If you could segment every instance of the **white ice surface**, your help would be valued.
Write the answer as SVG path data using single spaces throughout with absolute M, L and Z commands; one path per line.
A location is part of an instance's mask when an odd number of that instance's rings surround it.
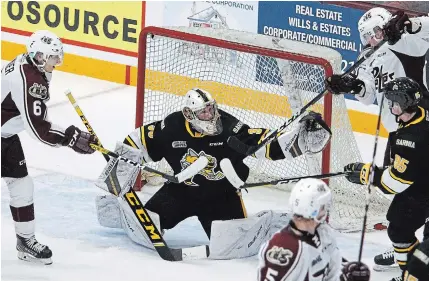
M 133 243 L 122 231 L 99 226 L 96 216 L 94 199 L 96 195 L 104 193 L 92 184 L 106 163 L 100 155 L 79 155 L 66 148 L 51 148 L 32 139 L 24 132 L 20 135 L 30 172 L 35 184 L 35 209 L 37 221 L 36 235 L 40 242 L 48 244 L 53 251 L 53 265 L 47 266 L 23 262 L 17 259 L 15 247 L 16 240 L 8 203 L 10 194 L 3 180 L 1 187 L 1 279 L 6 281 L 17 280 L 61 280 L 65 281 L 88 280 L 190 280 L 256 280 L 257 258 L 223 261 L 203 260 L 172 263 L 161 260 L 154 251 L 147 250 Z M 84 128 L 79 118 L 63 93 L 69 87 L 77 99 L 83 111 L 105 146 L 113 149 L 117 140 L 121 140 L 134 128 L 135 108 L 135 87 L 121 85 L 66 73 L 56 72 L 51 85 L 50 119 L 65 127 L 71 124 Z M 283 210 L 287 200 L 287 194 L 281 191 L 265 188 L 256 188 L 243 195 L 245 203 L 250 214 L 266 209 Z M 198 221 L 194 218 L 190 218 L 165 234 L 166 241 L 173 247 L 186 246 L 209 243 Z M 363 257 L 365 262 L 372 266 L 372 257 L 390 246 L 386 231 L 366 234 Z M 340 248 L 347 259 L 357 259 L 360 233 L 344 234 L 338 233 L 338 239 Z M 373 141 L 373 137 L 361 134 L 355 134 L 365 162 L 371 158 Z M 373 273 L 373 280 L 387 280 L 398 273 Z M 148 187 L 140 196 L 145 202 L 154 191 Z M 380 144 L 380 152 L 384 151 L 385 139 Z

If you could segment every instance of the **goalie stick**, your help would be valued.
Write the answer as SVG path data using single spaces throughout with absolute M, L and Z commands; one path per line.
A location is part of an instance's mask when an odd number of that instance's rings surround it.
M 93 149 L 98 151 L 105 155 L 115 158 L 117 158 L 122 161 L 126 162 L 143 170 L 160 175 L 161 176 L 171 182 L 176 183 L 180 183 L 187 179 L 188 179 L 194 176 L 205 167 L 206 167 L 208 163 L 208 159 L 204 156 L 200 156 L 197 160 L 188 167 L 176 175 L 173 176 L 151 168 L 146 165 L 138 163 L 134 161 L 119 155 L 118 154 L 107 149 L 101 146 L 93 144 L 89 144 Z
M 205 245 L 187 248 L 179 248 L 177 249 L 169 248 L 162 235 L 153 222 L 143 205 L 139 197 L 131 187 L 122 197 L 125 200 L 148 237 L 152 243 L 155 249 L 161 258 L 168 261 L 180 261 L 189 259 L 206 258 L 209 256 L 209 246 Z M 69 89 L 66 94 L 77 113 L 87 128 L 89 133 L 96 136 L 94 131 L 73 97 Z M 107 162 L 109 160 L 107 155 L 103 154 Z M 102 148 L 102 146 L 99 139 L 97 138 L 100 145 L 97 147 Z
M 344 172 L 332 173 L 316 175 L 312 175 L 299 177 L 288 178 L 270 181 L 253 183 L 246 183 L 241 180 L 237 174 L 230 160 L 226 158 L 221 160 L 220 165 L 222 171 L 225 176 L 232 185 L 238 189 L 244 189 L 254 187 L 258 187 L 268 185 L 276 185 L 292 183 L 298 182 L 299 180 L 308 178 L 323 179 L 344 176 L 345 174 Z
M 293 122 L 299 118 L 304 114 L 308 108 L 316 103 L 328 93 L 328 91 L 325 87 L 325 89 L 304 106 L 294 115 L 278 128 L 272 132 L 262 140 L 259 144 L 255 145 L 248 145 L 241 141 L 237 137 L 233 136 L 228 138 L 227 142 L 229 146 L 238 152 L 247 156 L 249 156 L 253 154 L 261 148 L 266 145 L 277 139 L 281 132 L 282 132 Z M 383 45 L 388 41 L 385 37 L 383 40 L 376 45 L 373 49 L 369 51 L 364 55 L 352 66 L 345 72 L 342 76 L 348 75 L 355 70 L 366 60 Z

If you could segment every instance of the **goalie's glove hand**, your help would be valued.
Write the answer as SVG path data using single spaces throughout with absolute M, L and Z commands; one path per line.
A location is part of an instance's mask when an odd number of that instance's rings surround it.
M 67 146 L 71 148 L 78 153 L 83 154 L 90 154 L 94 153 L 94 149 L 90 148 L 90 144 L 97 144 L 98 142 L 96 138 L 92 135 L 87 132 L 82 131 L 78 128 L 72 125 L 66 129 L 65 133 L 65 137 L 62 143 L 62 145 Z
M 404 11 L 397 11 L 383 28 L 385 36 L 386 36 L 389 44 L 392 45 L 397 43 L 400 39 L 402 35 L 405 31 L 412 33 L 412 24 L 407 14 L 404 13 Z
M 342 275 L 340 276 L 340 280 L 343 281 L 369 281 L 370 279 L 370 271 L 367 265 L 363 263 L 359 262 L 350 262 L 345 265 L 344 266 L 342 270 Z
M 321 151 L 325 148 L 329 141 L 331 137 L 332 133 L 329 127 L 322 118 L 322 114 L 311 111 L 299 121 L 301 125 L 301 129 L 298 137 L 300 150 L 306 153 L 313 154 L 317 153 Z
M 336 75 L 334 74 L 326 79 L 325 82 L 326 87 L 332 94 L 336 94 L 336 95 L 349 93 L 354 94 L 358 94 L 361 92 L 364 87 L 364 82 L 356 78 L 356 76 L 351 74 L 345 75 Z

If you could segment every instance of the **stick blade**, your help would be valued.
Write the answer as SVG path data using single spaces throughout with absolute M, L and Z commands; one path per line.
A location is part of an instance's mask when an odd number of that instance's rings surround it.
M 208 159 L 204 156 L 200 156 L 197 160 L 188 167 L 176 175 L 175 178 L 177 179 L 177 183 L 180 183 L 196 175 L 197 174 L 208 165 Z
M 235 170 L 230 160 L 230 159 L 225 158 L 221 160 L 220 165 L 222 171 L 228 180 L 234 187 L 238 189 L 242 188 L 245 183 L 240 179 Z

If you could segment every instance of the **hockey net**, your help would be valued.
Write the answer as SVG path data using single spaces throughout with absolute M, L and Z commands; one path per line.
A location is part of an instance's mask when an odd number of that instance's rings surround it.
M 199 87 L 210 92 L 218 103 L 220 108 L 230 113 L 251 127 L 276 129 L 304 105 L 324 89 L 324 78 L 340 71 L 341 57 L 339 53 L 329 48 L 288 40 L 233 30 L 183 27 L 166 28 L 146 27 L 140 34 L 136 116 L 136 126 L 164 119 L 169 113 L 182 110 L 185 92 L 194 87 Z M 300 156 L 291 161 L 282 161 L 259 160 L 249 157 L 244 160 L 251 170 L 248 182 L 253 182 L 297 176 L 342 171 L 345 164 L 362 161 L 351 127 L 345 102 L 343 96 L 333 96 L 329 94 L 310 109 L 322 113 L 325 121 L 331 126 L 333 135 L 330 144 L 319 156 Z M 334 202 L 330 217 L 330 224 L 335 228 L 342 231 L 356 231 L 361 229 L 366 195 L 365 187 L 349 183 L 345 178 L 331 178 L 329 184 L 334 194 Z M 373 192 L 368 219 L 368 228 L 371 229 L 374 224 L 383 222 L 390 201 L 377 192 Z M 168 163 L 157 163 L 156 168 L 169 171 Z M 285 190 L 290 190 L 290 186 L 281 186 Z

